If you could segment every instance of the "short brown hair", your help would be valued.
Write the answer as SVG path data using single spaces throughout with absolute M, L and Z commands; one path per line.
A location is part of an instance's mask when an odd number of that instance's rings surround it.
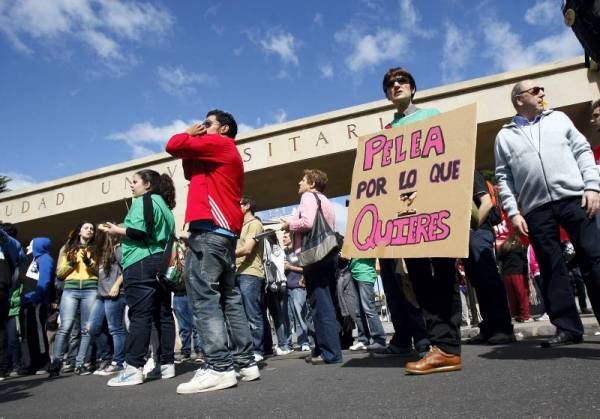
M 320 192 L 324 192 L 326 186 L 328 181 L 328 177 L 326 173 L 318 169 L 305 169 L 303 173 L 309 183 L 314 184 L 315 189 Z
M 409 71 L 404 68 L 400 67 L 395 67 L 397 68 L 392 68 L 388 70 L 384 76 L 382 83 L 383 91 L 387 96 L 387 85 L 390 80 L 399 76 L 403 76 L 407 78 L 411 86 L 411 90 L 415 90 L 411 97 L 412 98 L 416 92 L 416 83 L 413 76 Z

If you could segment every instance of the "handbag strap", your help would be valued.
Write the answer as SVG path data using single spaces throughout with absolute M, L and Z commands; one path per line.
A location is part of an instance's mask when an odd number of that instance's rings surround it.
M 321 210 L 321 202 L 319 198 L 317 193 L 316 192 L 312 192 L 317 202 L 318 208 L 318 210 Z

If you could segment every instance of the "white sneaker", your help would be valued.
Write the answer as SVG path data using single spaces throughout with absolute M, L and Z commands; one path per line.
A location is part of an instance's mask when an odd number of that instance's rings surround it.
M 153 371 L 156 367 L 156 365 L 154 360 L 151 356 L 146 362 L 143 368 L 143 373 L 144 377 L 145 377 Z
M 142 384 L 144 381 L 144 376 L 141 368 L 136 368 L 130 365 L 124 364 L 125 368 L 119 372 L 117 376 L 113 378 L 108 381 L 108 386 L 128 386 Z
M 263 355 L 256 353 L 254 355 L 254 361 L 258 363 L 259 362 L 263 361 L 264 359 Z
M 177 390 L 177 394 L 193 394 L 195 393 L 211 391 L 233 387 L 237 385 L 236 373 L 233 369 L 228 371 L 220 372 L 207 368 L 201 368 L 196 371 L 193 377 L 190 381 L 178 385 Z
M 291 349 L 281 349 L 281 348 L 277 346 L 275 349 L 276 355 L 279 356 L 286 355 L 291 353 L 294 351 Z
M 257 365 L 254 365 L 249 367 L 243 368 L 236 372 L 236 377 L 246 382 L 256 380 L 260 378 L 260 373 L 259 369 Z
M 158 367 L 143 375 L 146 380 L 165 379 L 169 379 L 175 377 L 175 364 L 165 364 Z
M 367 349 L 366 345 L 362 342 L 361 343 L 360 341 L 348 348 L 352 351 L 366 351 Z
M 301 347 L 301 351 L 304 352 L 310 352 L 311 350 L 310 346 L 307 344 L 303 344 Z

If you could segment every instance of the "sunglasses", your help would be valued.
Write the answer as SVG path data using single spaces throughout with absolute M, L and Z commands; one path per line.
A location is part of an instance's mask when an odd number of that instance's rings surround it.
M 205 128 L 209 128 L 212 124 L 213 126 L 213 122 L 212 121 L 207 119 L 208 120 L 203 121 L 201 125 L 203 125 Z
M 397 83 L 401 85 L 404 84 L 410 84 L 410 80 L 407 78 L 403 76 L 399 76 L 399 77 L 394 78 L 387 81 L 386 85 L 386 89 L 390 88 L 390 87 L 394 86 L 395 83 Z
M 545 91 L 544 87 L 540 86 L 536 86 L 534 87 L 520 92 L 516 95 L 520 95 L 524 93 L 528 93 L 531 95 L 535 96 L 539 94 L 541 90 L 541 92 L 545 92 Z

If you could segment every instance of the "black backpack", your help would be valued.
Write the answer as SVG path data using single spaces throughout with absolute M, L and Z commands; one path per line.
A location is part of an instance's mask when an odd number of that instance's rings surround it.
M 592 58 L 596 63 L 600 62 L 600 0 L 565 0 L 562 8 L 566 26 L 570 26 L 584 49 L 586 54 L 586 64 L 589 66 L 588 56 Z

